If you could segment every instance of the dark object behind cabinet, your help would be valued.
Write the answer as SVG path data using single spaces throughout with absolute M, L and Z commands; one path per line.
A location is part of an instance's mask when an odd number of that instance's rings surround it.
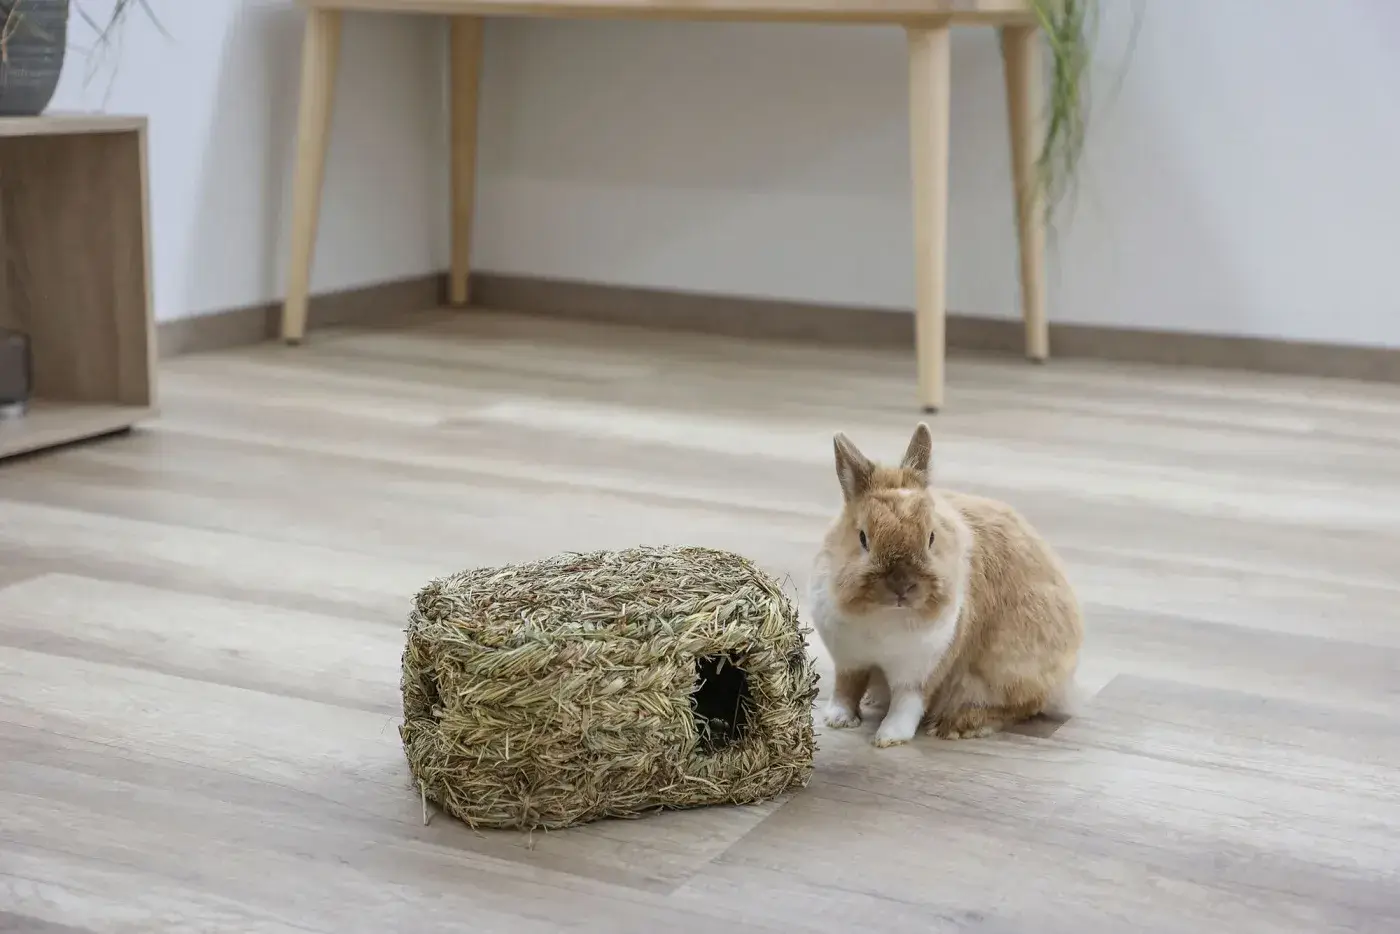
M 0 419 L 16 417 L 24 414 L 32 391 L 32 370 L 28 338 L 21 333 L 0 329 Z

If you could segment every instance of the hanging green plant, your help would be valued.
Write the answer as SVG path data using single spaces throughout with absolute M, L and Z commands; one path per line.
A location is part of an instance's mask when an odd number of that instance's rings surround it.
M 1084 146 L 1088 106 L 1088 71 L 1097 36 L 1100 7 L 1098 0 L 1026 0 L 1039 22 L 1039 27 L 1050 52 L 1052 71 L 1048 92 L 1048 122 L 1042 148 L 1037 160 L 1038 182 L 1042 188 L 1046 213 L 1050 215 L 1074 182 Z

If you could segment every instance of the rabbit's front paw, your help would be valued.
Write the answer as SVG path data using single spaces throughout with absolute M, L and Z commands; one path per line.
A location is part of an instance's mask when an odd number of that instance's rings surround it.
M 828 704 L 825 714 L 825 723 L 827 727 L 834 729 L 846 729 L 858 727 L 861 723 L 860 713 L 846 704 L 833 700 Z

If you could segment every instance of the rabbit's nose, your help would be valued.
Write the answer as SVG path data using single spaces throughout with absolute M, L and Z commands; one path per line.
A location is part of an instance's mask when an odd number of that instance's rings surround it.
M 905 572 L 895 572 L 887 577 L 886 586 L 895 597 L 902 600 L 908 597 L 915 588 L 915 582 L 912 576 Z

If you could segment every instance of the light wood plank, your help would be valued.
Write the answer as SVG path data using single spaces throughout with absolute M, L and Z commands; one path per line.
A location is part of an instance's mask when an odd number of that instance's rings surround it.
M 1397 878 L 1390 842 L 1400 829 L 1400 800 L 1353 799 L 1348 782 L 1356 772 L 1339 762 L 1334 785 L 1328 790 L 1299 787 L 1277 776 L 1248 775 L 1058 741 L 1059 734 L 1048 740 L 1005 735 L 983 744 L 915 744 L 875 766 L 853 757 L 822 771 L 807 791 L 773 816 L 719 862 L 736 876 L 765 869 L 790 878 L 775 884 L 779 892 L 806 888 L 851 889 L 880 903 L 913 904 L 948 920 L 987 922 L 991 930 L 1073 931 L 1115 923 L 1146 931 L 1188 931 L 1204 926 L 1247 931 L 1380 930 L 1400 917 L 1393 893 Z M 845 733 L 822 742 L 831 756 L 864 742 Z M 1197 744 L 1207 748 L 1214 740 L 1203 728 Z M 891 848 L 911 856 L 906 860 L 889 860 Z
M 94 133 L 120 133 L 144 131 L 148 122 L 145 116 L 55 111 L 50 110 L 41 115 L 21 117 L 0 117 L 0 137 L 75 135 L 86 135 Z
M 812 551 L 839 498 L 830 461 L 830 432 L 847 429 L 873 453 L 898 454 L 913 420 L 905 393 L 913 361 L 889 353 L 734 340 L 481 313 L 409 315 L 402 329 L 330 329 L 296 352 L 278 345 L 171 361 L 160 418 L 127 437 L 0 466 L 0 920 L 106 930 L 324 931 L 443 930 L 671 930 L 1076 932 L 1383 932 L 1397 928 L 1400 720 L 1393 674 L 1400 666 L 1400 448 L 1391 437 L 1400 402 L 1394 387 L 1070 363 L 1046 371 L 1000 360 L 952 360 L 961 404 L 939 417 L 934 470 L 944 482 L 1005 497 L 1029 514 L 1063 554 L 1086 609 L 1085 709 L 1059 727 L 953 744 L 924 739 L 895 752 L 871 749 L 867 730 L 822 733 L 810 787 L 766 808 L 702 810 L 543 835 L 475 834 L 439 814 L 426 826 L 395 735 L 401 625 L 413 591 L 442 572 L 572 548 L 670 540 L 742 550 L 802 592 Z M 825 689 L 831 664 L 813 641 Z
M 0 459 L 33 452 L 56 446 L 120 432 L 139 424 L 155 413 L 149 407 L 90 403 L 57 402 L 41 399 L 35 401 L 22 419 L 0 420 Z
M 961 25 L 994 25 L 1006 23 L 1033 23 L 1033 18 L 1023 0 L 670 0 L 474 0 L 300 0 L 301 4 L 311 9 L 454 15 L 571 18 L 605 18 L 898 24 L 948 21 Z
M 1393 779 L 1400 766 L 1400 718 L 1358 712 L 1321 691 L 1309 700 L 1296 701 L 1237 690 L 1206 688 L 1178 681 L 1126 676 L 1115 679 L 1095 696 L 1093 704 L 1054 736 L 1058 743 L 1126 752 L 1243 775 L 1288 776 L 1288 781 L 1333 794 L 1341 789 L 1361 801 L 1374 797 L 1383 808 L 1400 804 L 1400 789 Z
M 377 623 L 295 611 L 66 574 L 47 574 L 0 590 L 0 645 L 61 657 L 117 665 L 394 716 L 401 712 L 398 678 L 392 661 L 403 649 L 402 630 L 388 621 Z
M 0 524 L 0 546 L 47 559 L 57 567 L 88 562 L 120 568 L 156 567 L 166 574 L 209 585 L 237 585 L 254 594 L 267 593 L 304 597 L 303 608 L 314 611 L 318 605 L 333 604 L 356 616 L 349 608 L 365 607 L 380 619 L 402 619 L 416 590 L 443 570 L 434 562 L 397 560 L 357 551 L 264 540 L 232 532 L 173 527 L 157 523 L 7 501 L 0 504 L 6 521 Z
M 276 748 L 275 759 L 310 774 L 378 760 L 360 795 L 343 802 L 369 816 L 416 821 L 421 803 L 402 787 L 408 781 L 398 744 L 400 627 L 372 623 L 348 624 L 328 617 L 65 575 L 49 575 L 0 591 L 0 645 L 16 650 L 17 665 L 49 691 L 62 687 L 52 681 L 71 666 L 88 682 L 84 705 L 70 709 L 51 702 L 38 711 L 36 695 L 18 689 L 12 696 L 0 682 L 0 704 L 37 704 L 32 712 L 3 718 L 28 730 L 52 729 L 83 747 L 111 745 L 147 749 L 159 742 L 158 758 L 241 782 L 277 780 L 282 767 L 270 760 L 242 763 L 233 749 L 190 734 L 199 718 L 247 725 L 226 731 L 234 741 Z M 690 877 L 697 866 L 722 852 L 775 809 L 772 804 L 711 814 L 669 814 L 644 824 L 601 824 L 536 839 L 506 835 L 483 841 L 483 852 L 629 886 L 664 889 Z M 139 723 L 121 715 L 115 720 L 90 716 L 87 703 L 141 706 L 154 718 Z M 192 690 L 177 717 L 159 713 L 188 680 Z M 323 734 L 302 745 L 291 735 L 299 723 Z M 283 742 L 263 734 L 267 717 L 284 724 Z M 336 764 L 322 761 L 329 750 L 338 750 Z M 137 728 L 135 733 L 114 732 L 124 724 Z M 83 723 L 81 732 L 66 728 L 63 723 Z
M 465 917 L 486 931 L 552 932 L 566 925 L 585 931 L 649 932 L 661 927 L 699 934 L 716 921 L 690 914 L 647 892 L 530 868 L 426 842 L 382 840 L 352 824 L 325 834 L 300 826 L 291 814 L 261 834 L 248 832 L 259 812 L 175 790 L 105 782 L 77 773 L 20 769 L 1 779 L 0 806 L 22 813 L 7 828 L 11 848 L 28 857 L 22 867 L 28 878 L 68 896 L 65 900 L 96 920 L 97 930 L 108 930 L 114 918 L 132 913 L 130 903 L 74 890 L 76 880 L 91 877 L 94 867 L 159 881 L 164 889 L 223 890 L 245 915 L 277 921 L 295 929 L 354 934 L 406 929 L 431 932 L 460 932 Z M 50 842 L 50 828 L 61 825 L 89 828 L 89 859 L 78 859 Z M 54 794 L 37 804 L 11 789 L 14 778 L 46 783 Z M 30 898 L 25 910 L 70 924 L 76 913 Z M 752 924 L 734 917 L 723 919 L 736 930 L 776 932 L 782 928 Z M 154 930 L 180 930 L 187 914 L 165 915 Z M 0 880 L 20 876 L 17 872 L 0 872 Z

